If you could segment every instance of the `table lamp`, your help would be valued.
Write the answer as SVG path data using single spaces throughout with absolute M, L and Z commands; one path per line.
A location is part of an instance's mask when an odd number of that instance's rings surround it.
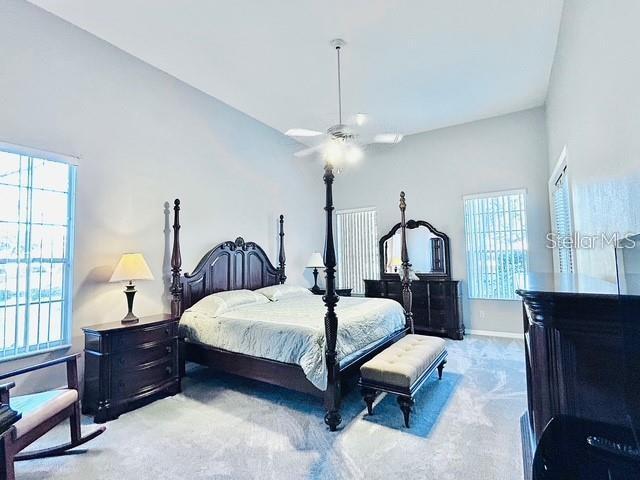
M 133 302 L 136 291 L 135 287 L 134 280 L 152 280 L 153 276 L 142 254 L 140 253 L 124 253 L 121 257 L 110 279 L 110 282 L 128 281 L 129 282 L 125 287 L 124 292 L 126 296 L 128 308 L 128 312 L 125 317 L 120 321 L 123 323 L 133 323 L 138 322 L 138 318 L 133 312 Z
M 392 271 L 396 273 L 400 271 L 399 267 L 401 267 L 402 263 L 402 261 L 400 257 L 394 256 L 392 258 L 389 266 L 394 270 Z
M 311 255 L 307 263 L 306 268 L 313 268 L 314 281 L 314 285 L 311 290 L 315 294 L 319 294 L 321 291 L 317 283 L 318 273 L 318 268 L 324 268 L 324 261 L 322 256 L 319 252 L 315 252 L 311 254 Z

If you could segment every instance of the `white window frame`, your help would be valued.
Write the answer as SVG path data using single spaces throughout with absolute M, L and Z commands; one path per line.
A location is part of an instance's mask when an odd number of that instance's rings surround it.
M 375 279 L 379 278 L 378 224 L 378 219 L 376 207 L 362 207 L 360 208 L 336 210 L 336 234 L 337 246 L 336 250 L 337 258 L 337 282 L 338 288 L 351 288 L 355 295 L 364 295 L 364 279 Z M 357 237 L 347 240 L 342 228 L 341 216 L 360 212 L 373 212 L 375 218 L 374 222 L 374 231 L 369 235 L 363 235 L 359 232 L 356 232 Z M 365 242 L 365 250 L 369 252 L 370 261 L 373 262 L 369 265 L 362 265 L 357 262 L 345 265 L 346 259 L 342 256 L 344 255 L 343 248 L 346 241 L 353 241 L 357 243 Z M 353 270 L 351 278 L 346 270 Z M 367 263 L 365 258 L 362 263 Z
M 463 195 L 463 202 L 464 222 L 465 234 L 465 251 L 467 263 L 468 297 L 472 300 L 492 300 L 515 301 L 520 300 L 515 293 L 515 288 L 511 291 L 503 289 L 497 296 L 488 296 L 482 292 L 482 288 L 479 283 L 481 279 L 472 278 L 474 274 L 482 275 L 481 268 L 477 266 L 483 264 L 477 254 L 473 256 L 469 255 L 469 250 L 477 251 L 483 249 L 482 245 L 476 245 L 476 241 L 484 241 L 477 238 L 476 232 L 469 232 L 468 228 L 470 220 L 466 204 L 466 201 L 487 198 L 491 198 L 502 197 L 512 195 L 522 195 L 523 201 L 522 210 L 524 217 L 524 228 L 522 229 L 523 241 L 526 247 L 523 252 L 524 256 L 524 276 L 529 272 L 529 249 L 528 226 L 527 203 L 527 191 L 525 188 L 515 189 L 475 194 Z M 512 283 L 517 286 L 520 283 L 514 278 Z M 471 263 L 475 261 L 475 265 Z M 491 251 L 498 251 L 494 249 Z
M 12 355 L 0 350 L 0 363 L 63 349 L 67 349 L 71 347 L 72 332 L 73 288 L 74 258 L 76 186 L 78 158 L 72 156 L 30 147 L 0 141 L 0 151 L 42 160 L 64 163 L 69 166 L 69 173 L 67 223 L 67 241 L 65 247 L 65 272 L 63 284 L 62 335 L 62 339 L 51 342 L 43 342 L 34 346 L 27 345 L 20 348 L 14 347 Z
M 555 204 L 554 194 L 557 182 L 563 177 L 567 187 L 567 198 L 568 216 L 570 224 L 569 226 L 572 234 L 575 232 L 574 227 L 574 218 L 573 213 L 571 179 L 567 164 L 568 156 L 567 148 L 565 145 L 551 174 L 548 184 L 551 230 L 554 236 L 557 235 Z M 561 249 L 557 247 L 553 249 L 553 260 L 554 272 L 572 275 L 576 275 L 576 248 L 570 248 L 572 272 L 561 272 L 560 267 L 561 263 L 560 259 Z

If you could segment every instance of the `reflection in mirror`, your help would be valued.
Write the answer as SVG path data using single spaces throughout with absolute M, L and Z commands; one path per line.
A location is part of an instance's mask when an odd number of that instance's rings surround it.
M 419 226 L 419 227 L 406 230 L 408 254 L 412 268 L 416 273 L 445 273 L 444 262 L 444 252 L 443 239 L 432 233 L 427 227 Z M 384 273 L 399 273 L 401 266 L 401 232 L 399 229 L 393 236 L 385 241 L 384 246 Z
M 616 263 L 618 290 L 620 294 L 627 295 L 640 295 L 640 234 L 629 236 L 619 241 L 616 250 Z

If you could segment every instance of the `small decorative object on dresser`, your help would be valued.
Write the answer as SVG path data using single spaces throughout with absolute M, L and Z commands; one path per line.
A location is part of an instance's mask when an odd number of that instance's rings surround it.
M 85 339 L 85 385 L 82 405 L 84 414 L 94 415 L 96 424 L 117 418 L 120 414 L 167 395 L 173 395 L 180 392 L 181 386 L 178 365 L 178 318 L 168 313 L 140 318 L 138 323 L 126 324 L 115 322 L 83 327 Z
M 128 312 L 121 322 L 124 323 L 133 323 L 139 321 L 138 317 L 133 314 L 133 302 L 136 291 L 135 287 L 134 280 L 153 280 L 153 276 L 142 254 L 138 253 L 124 253 L 115 268 L 110 280 L 112 282 L 129 281 L 124 290 L 127 300 L 128 308 Z
M 449 238 L 425 220 L 406 220 L 406 243 L 410 269 L 412 298 L 412 314 L 415 333 L 442 335 L 462 341 L 464 333 L 459 281 L 451 279 L 449 243 Z M 397 223 L 386 235 L 382 236 L 379 242 L 380 268 L 380 280 L 365 280 L 365 297 L 391 298 L 403 304 L 403 284 L 398 274 L 402 274 L 401 245 L 401 223 Z
M 314 252 L 312 254 L 307 262 L 306 268 L 313 268 L 314 282 L 314 286 L 310 289 L 313 294 L 320 294 L 321 290 L 317 283 L 318 273 L 318 269 L 324 269 L 324 262 L 322 256 L 319 252 Z

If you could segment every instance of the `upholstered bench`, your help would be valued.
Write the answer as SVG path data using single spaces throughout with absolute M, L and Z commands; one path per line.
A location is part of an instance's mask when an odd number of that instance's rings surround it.
M 440 338 L 427 336 L 410 334 L 404 337 L 361 366 L 360 371 L 361 377 L 359 382 L 369 415 L 373 415 L 373 403 L 379 392 L 386 392 L 398 395 L 397 401 L 403 413 L 405 426 L 409 428 L 409 417 L 415 394 L 437 367 L 439 379 L 442 379 L 442 371 L 446 362 L 447 354 L 444 340 Z

